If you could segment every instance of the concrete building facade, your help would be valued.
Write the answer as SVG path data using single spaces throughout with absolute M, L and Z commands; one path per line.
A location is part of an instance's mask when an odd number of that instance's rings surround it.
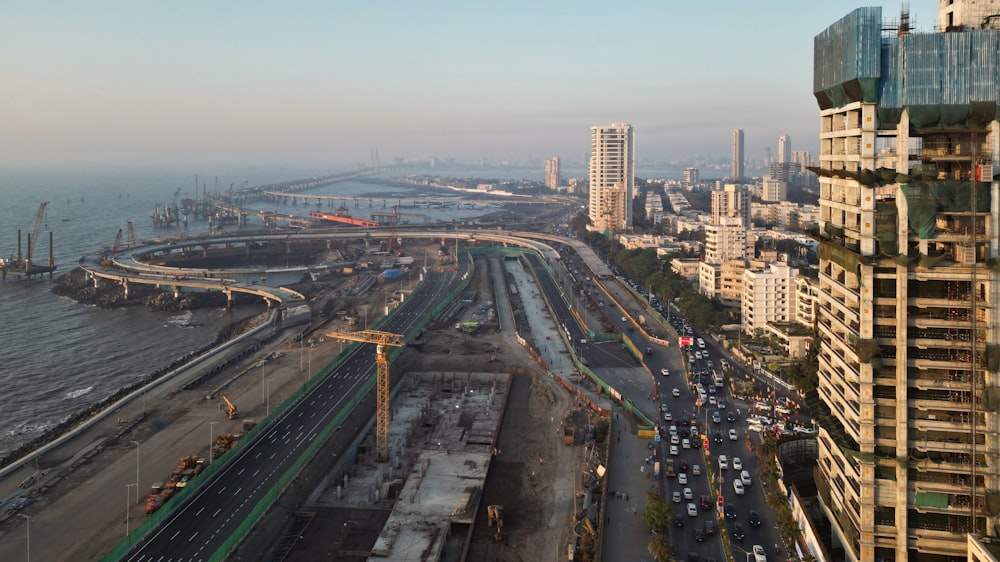
M 915 33 L 901 25 L 896 33 L 887 32 L 880 8 L 859 8 L 838 21 L 815 38 L 814 94 L 819 106 L 820 264 L 817 325 L 820 340 L 818 404 L 813 413 L 820 423 L 817 484 L 823 510 L 832 526 L 832 544 L 839 559 L 870 562 L 881 560 L 942 562 L 971 557 L 968 534 L 994 538 L 1000 534 L 1000 281 L 1000 185 L 993 177 L 993 163 L 1000 153 L 1000 124 L 997 120 L 1000 83 L 997 46 L 1000 32 L 976 28 L 983 20 L 963 20 L 964 9 L 979 3 L 943 0 L 939 15 L 949 32 Z
M 589 197 L 589 217 L 592 223 L 591 228 L 601 232 L 625 232 L 632 226 L 632 201 L 634 197 L 634 142 L 632 126 L 627 124 L 613 124 L 608 126 L 595 126 L 591 128 L 592 138 L 592 149 L 589 165 L 590 192 Z
M 760 268 L 746 269 L 743 274 L 743 293 L 741 305 L 742 319 L 742 331 L 751 334 L 758 330 L 765 331 L 769 322 L 791 322 L 795 320 L 797 306 L 795 280 L 799 270 L 780 263 L 770 263 L 766 267 Z

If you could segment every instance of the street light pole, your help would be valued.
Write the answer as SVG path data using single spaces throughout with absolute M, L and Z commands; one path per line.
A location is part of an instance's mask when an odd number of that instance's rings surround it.
M 126 484 L 127 497 L 126 504 L 125 534 L 126 538 L 129 534 L 130 520 L 130 500 L 131 494 L 130 489 L 132 486 L 136 486 L 137 496 L 139 495 L 138 488 L 138 483 L 134 484 Z
M 221 422 L 215 421 L 210 422 L 210 437 L 209 460 L 209 464 L 211 465 L 213 461 L 214 437 L 214 425 Z
M 263 359 L 261 360 L 262 394 L 262 404 L 264 404 L 266 400 L 265 387 L 265 368 L 264 370 L 265 363 Z
M 136 481 L 135 483 L 137 491 L 137 504 L 140 500 L 139 495 L 138 488 L 140 481 L 139 473 L 140 469 L 140 443 L 134 440 L 129 443 L 136 445 Z
M 265 417 L 269 416 L 269 385 L 270 381 L 269 379 L 265 381 L 266 389 L 266 410 Z
M 26 528 L 27 532 L 26 536 L 27 552 L 26 562 L 30 562 L 30 522 L 31 516 L 21 513 L 16 514 L 26 520 Z

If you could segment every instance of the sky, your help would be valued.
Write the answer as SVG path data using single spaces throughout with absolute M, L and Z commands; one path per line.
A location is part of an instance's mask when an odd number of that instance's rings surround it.
M 733 128 L 745 130 L 747 158 L 764 159 L 766 146 L 776 153 L 778 135 L 789 134 L 793 150 L 817 151 L 818 109 L 812 93 L 813 37 L 857 7 L 881 4 L 884 19 L 898 19 L 901 2 L 863 3 L 835 0 L 632 1 L 298 1 L 22 1 L 0 0 L 0 166 L 155 164 L 159 165 L 246 164 L 369 166 L 376 151 L 381 162 L 435 158 L 474 162 L 533 162 L 557 156 L 568 162 L 584 162 L 589 150 L 591 126 L 622 122 L 634 125 L 637 161 L 679 161 L 697 157 L 728 161 Z M 909 0 L 911 22 L 917 31 L 931 31 L 936 24 L 937 0 Z

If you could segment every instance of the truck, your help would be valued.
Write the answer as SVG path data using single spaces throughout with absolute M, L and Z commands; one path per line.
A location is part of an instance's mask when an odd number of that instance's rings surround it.
M 674 458 L 669 458 L 665 460 L 666 465 L 665 469 L 667 477 L 672 477 L 676 476 L 674 464 Z
M 574 445 L 575 439 L 575 430 L 574 426 L 570 424 L 566 424 L 564 427 L 564 435 L 563 437 L 565 445 L 570 446 Z

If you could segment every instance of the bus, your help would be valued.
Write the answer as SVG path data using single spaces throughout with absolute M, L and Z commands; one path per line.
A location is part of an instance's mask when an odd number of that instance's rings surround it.
M 722 375 L 717 371 L 713 371 L 713 382 L 716 387 L 721 388 L 724 386 L 724 380 Z

